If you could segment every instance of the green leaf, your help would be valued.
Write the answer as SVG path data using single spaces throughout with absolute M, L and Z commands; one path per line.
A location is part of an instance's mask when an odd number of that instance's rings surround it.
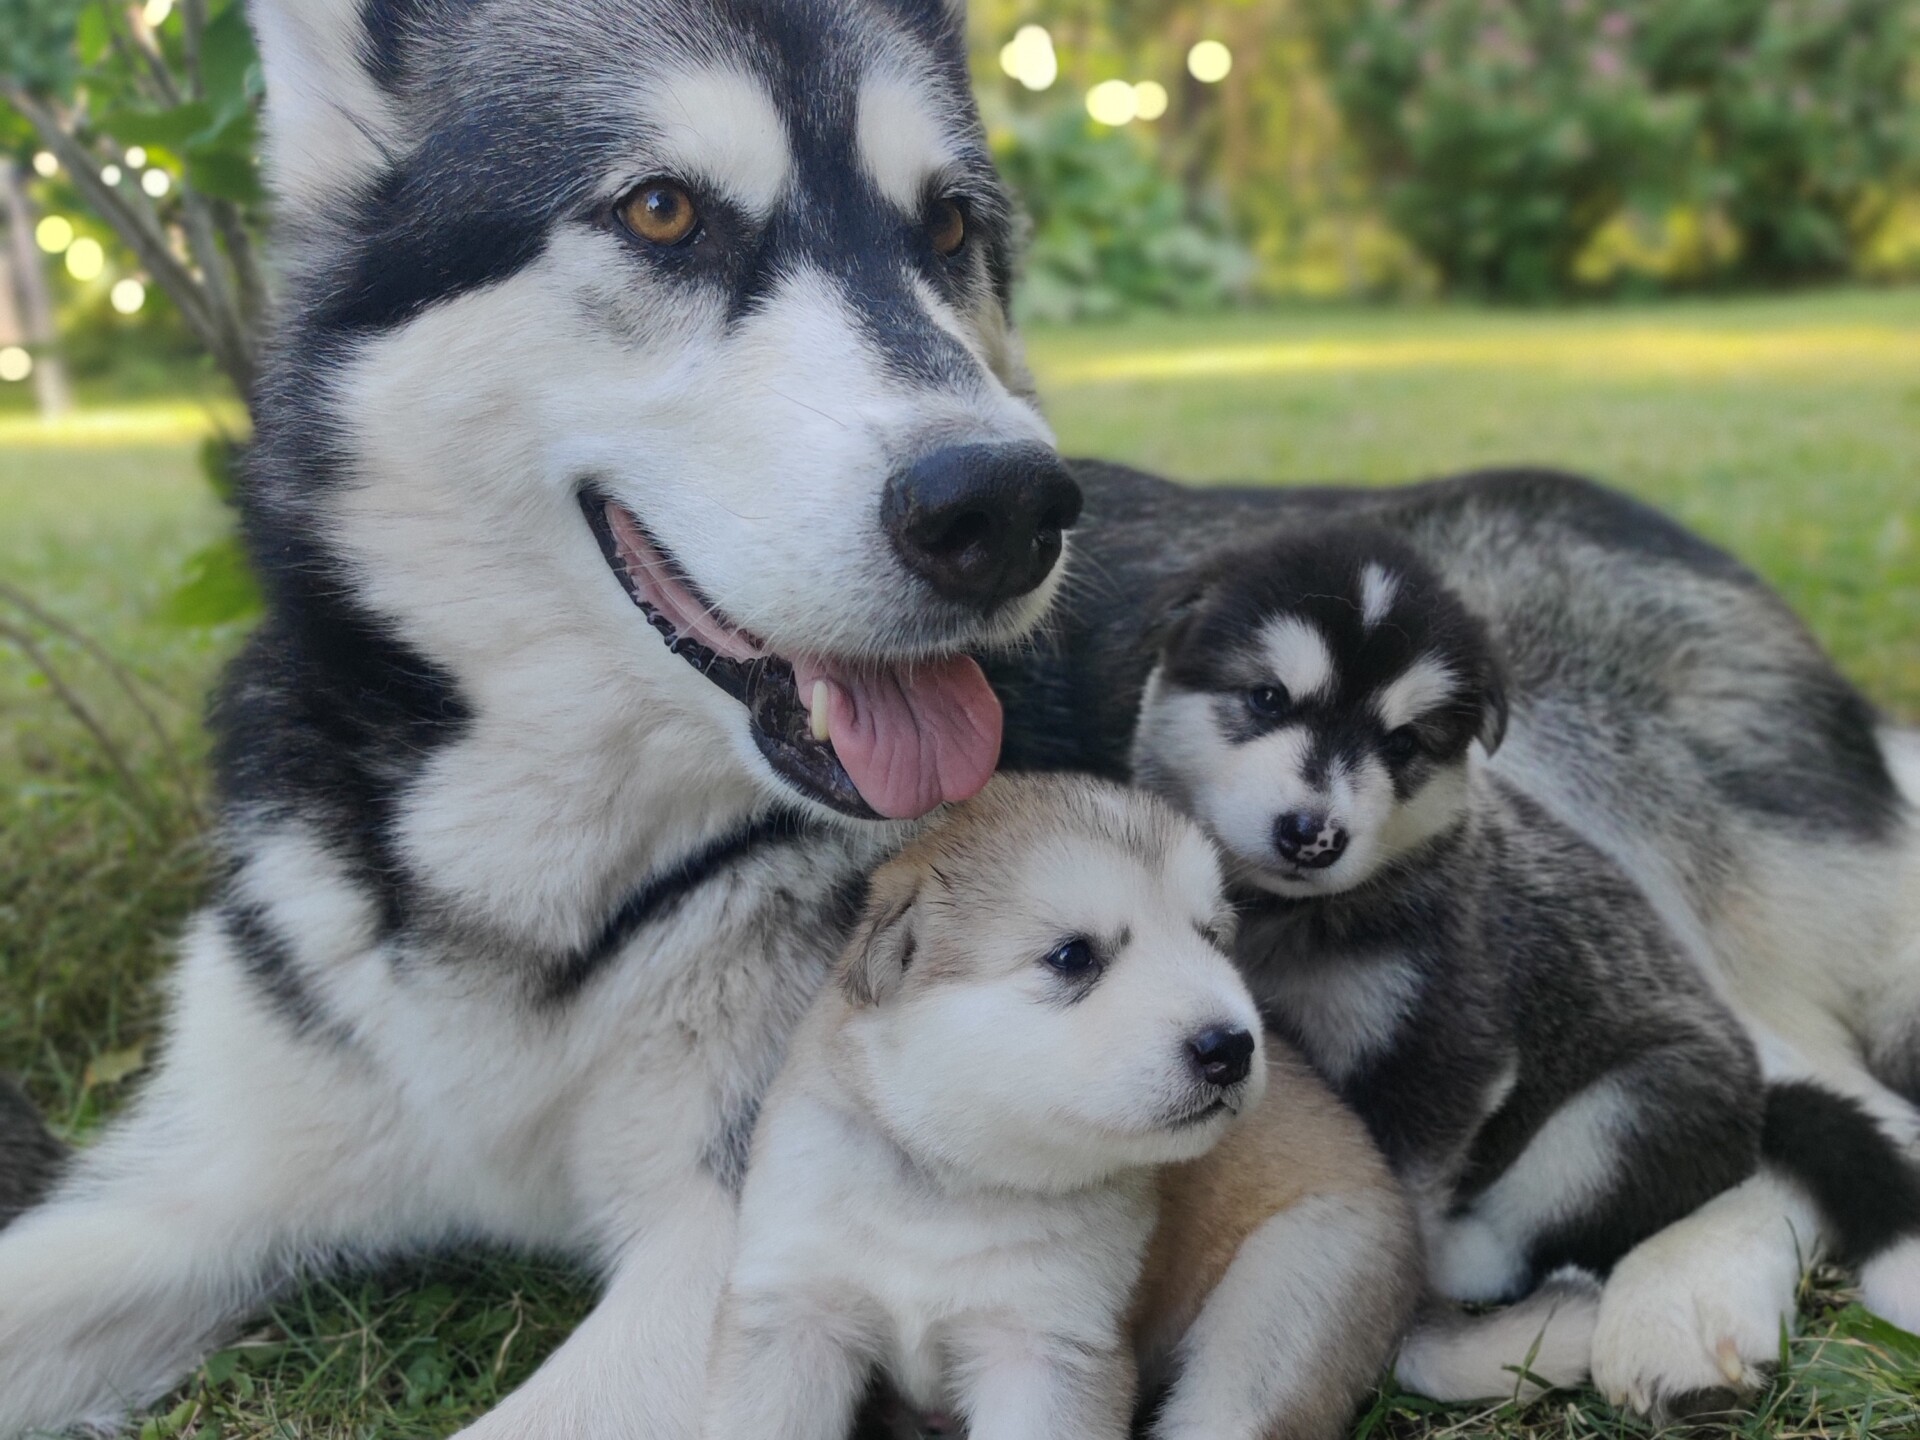
M 186 151 L 188 184 L 203 194 L 240 203 L 254 203 L 264 198 L 264 191 L 252 155 L 219 147 L 195 146 Z
M 98 126 L 123 144 L 180 148 L 214 128 L 216 118 L 213 106 L 204 101 L 192 101 L 165 110 L 142 112 L 124 109 L 107 111 L 99 117 Z
M 163 622 L 185 628 L 206 628 L 246 619 L 258 613 L 263 602 L 237 538 L 229 537 L 199 550 L 188 562 L 186 580 L 161 602 L 157 615 Z
M 216 1352 L 204 1362 L 203 1370 L 207 1383 L 214 1386 L 224 1385 L 233 1375 L 240 1359 L 240 1351 L 232 1349 Z
M 202 34 L 201 47 L 201 69 L 206 92 L 215 105 L 225 113 L 246 105 L 250 94 L 249 71 L 256 61 L 253 42 L 241 5 L 233 4 L 210 20 Z

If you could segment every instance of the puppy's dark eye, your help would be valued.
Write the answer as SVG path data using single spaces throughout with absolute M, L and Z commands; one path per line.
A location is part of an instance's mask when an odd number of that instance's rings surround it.
M 1076 936 L 1061 943 L 1044 957 L 1044 963 L 1055 972 L 1068 977 L 1082 977 L 1092 972 L 1098 964 L 1093 944 L 1085 937 Z
M 1275 719 L 1284 714 L 1290 702 L 1290 698 L 1285 688 L 1278 685 L 1267 685 L 1253 688 L 1246 692 L 1245 702 L 1249 711 L 1257 717 L 1264 719 Z
M 625 227 L 638 238 L 654 245 L 672 247 L 684 243 L 695 233 L 699 224 L 699 212 L 692 198 L 683 186 L 668 180 L 656 180 L 643 183 L 620 201 L 616 211 Z
M 951 257 L 959 253 L 966 241 L 967 229 L 964 210 L 953 198 L 943 197 L 934 201 L 928 208 L 925 220 L 927 235 L 936 253 L 944 257 Z
M 1403 726 L 1389 733 L 1382 743 L 1383 754 L 1393 763 L 1403 763 L 1413 758 L 1421 748 L 1420 736 L 1412 726 Z

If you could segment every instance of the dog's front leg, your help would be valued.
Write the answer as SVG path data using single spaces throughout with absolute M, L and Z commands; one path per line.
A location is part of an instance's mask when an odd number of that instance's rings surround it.
M 734 1198 L 702 1170 L 646 1196 L 652 1218 L 618 1248 L 604 1295 L 589 1316 L 520 1389 L 461 1435 L 461 1440 L 505 1440 L 509 1437 L 546 1437 L 563 1440 L 690 1440 L 698 1431 L 712 1325 L 730 1259 L 735 1228 Z
M 1123 1347 L 1095 1349 L 1050 1338 L 1001 1333 L 960 1339 L 960 1398 L 970 1440 L 1124 1440 L 1128 1433 L 1135 1389 L 1133 1360 Z

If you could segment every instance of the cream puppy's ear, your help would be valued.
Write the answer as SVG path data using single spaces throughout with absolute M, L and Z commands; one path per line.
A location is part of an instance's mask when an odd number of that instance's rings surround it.
M 848 947 L 842 962 L 841 983 L 849 1000 L 859 1008 L 883 1003 L 898 987 L 914 957 L 916 946 L 916 912 L 924 876 L 918 867 L 894 863 L 882 867 L 872 878 L 865 914 Z

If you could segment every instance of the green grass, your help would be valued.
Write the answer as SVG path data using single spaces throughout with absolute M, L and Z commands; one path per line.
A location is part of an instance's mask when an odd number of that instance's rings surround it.
M 1482 463 L 1537 461 L 1582 468 L 1627 486 L 1730 547 L 1779 585 L 1852 675 L 1892 714 L 1920 720 L 1920 290 L 1557 313 L 1320 310 L 1146 322 L 1030 335 L 1030 355 L 1065 445 L 1196 479 L 1392 481 Z M 0 421 L 0 678 L 0 1069 L 18 1071 L 64 1129 L 82 1135 L 136 1083 L 155 1030 L 157 974 L 209 871 L 202 835 L 205 689 L 239 633 L 178 627 L 160 614 L 192 554 L 225 532 L 229 517 L 198 478 L 192 449 L 203 424 L 192 407 L 149 405 L 44 429 L 9 408 Z M 446 1434 L 518 1382 L 583 1312 L 589 1297 L 578 1277 L 534 1262 L 466 1257 L 306 1286 L 263 1319 L 146 1423 L 149 1434 L 406 1436 Z M 1807 1295 L 1813 1319 L 1772 1392 L 1713 1433 L 1779 1436 L 1920 1435 L 1920 1345 L 1869 1321 L 1830 1275 Z M 1363 1426 L 1372 1437 L 1648 1435 L 1585 1393 L 1476 1412 L 1384 1397 Z M 111 742 L 103 746 L 16 643 L 24 635 Z M 100 645 L 108 661 L 6 599 L 20 592 Z

